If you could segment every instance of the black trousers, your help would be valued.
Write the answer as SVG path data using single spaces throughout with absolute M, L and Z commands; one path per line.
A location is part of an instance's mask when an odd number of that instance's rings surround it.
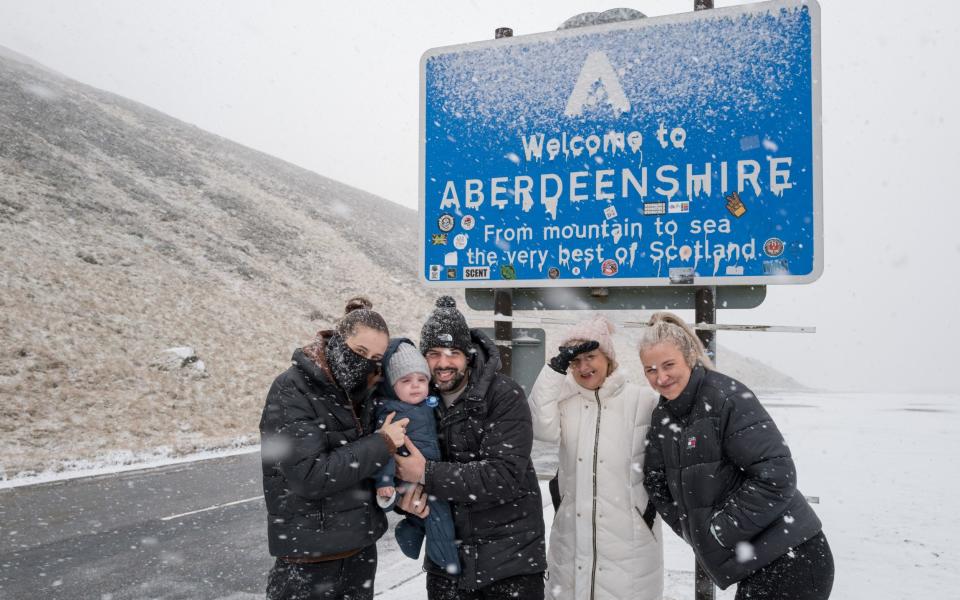
M 377 564 L 377 553 L 376 544 L 372 544 L 357 554 L 343 559 L 316 563 L 292 563 L 278 557 L 269 575 L 266 596 L 268 600 L 372 600 L 374 593 L 374 582 Z
M 427 573 L 427 600 L 542 600 L 544 596 L 544 584 L 543 573 L 516 576 L 500 580 L 478 590 L 469 591 L 459 590 L 455 581 L 439 575 Z
M 740 582 L 737 587 L 736 600 L 825 600 L 830 597 L 834 576 L 834 567 L 833 556 L 824 534 L 822 532 Z

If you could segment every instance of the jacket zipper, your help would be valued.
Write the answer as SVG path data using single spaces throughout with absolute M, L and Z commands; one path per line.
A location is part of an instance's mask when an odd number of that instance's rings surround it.
M 597 499 L 598 495 L 597 474 L 599 439 L 602 410 L 602 406 L 599 396 L 599 390 L 595 390 L 595 395 L 598 410 L 596 423 L 595 438 L 593 457 L 593 493 L 592 516 L 592 543 L 593 549 L 590 599 L 594 600 L 595 596 L 595 583 L 597 568 Z
M 359 436 L 363 437 L 365 433 L 363 427 L 354 407 L 353 400 L 349 394 L 338 384 L 335 384 L 338 390 L 343 393 L 343 394 L 346 399 L 346 403 L 350 410 L 356 428 Z

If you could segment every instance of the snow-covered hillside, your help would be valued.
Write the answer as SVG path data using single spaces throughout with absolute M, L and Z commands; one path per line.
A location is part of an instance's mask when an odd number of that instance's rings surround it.
M 437 294 L 416 282 L 416 213 L 395 204 L 205 132 L 142 105 L 65 78 L 11 52 L 0 53 L 0 468 L 0 477 L 60 467 L 76 458 L 98 462 L 136 460 L 145 453 L 173 455 L 255 441 L 262 400 L 272 378 L 287 366 L 291 351 L 339 316 L 345 299 L 360 292 L 370 297 L 397 334 L 415 337 Z M 192 347 L 198 360 L 188 369 L 163 370 L 163 349 Z M 757 379 L 784 379 L 770 370 L 754 368 Z M 631 354 L 629 339 L 621 352 Z
M 0 453 L 6 474 L 52 466 L 61 459 L 89 457 L 119 449 L 136 451 L 165 446 L 176 454 L 252 437 L 270 378 L 287 365 L 291 350 L 341 314 L 345 298 L 361 292 L 371 297 L 398 332 L 409 334 L 430 308 L 429 295 L 413 280 L 415 212 L 214 136 L 142 106 L 7 57 L 0 57 L 0 385 Z M 205 364 L 205 376 L 182 375 L 150 366 L 161 350 L 190 345 Z

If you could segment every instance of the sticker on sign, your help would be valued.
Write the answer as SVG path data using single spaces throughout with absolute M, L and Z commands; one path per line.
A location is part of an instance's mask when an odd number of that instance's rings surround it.
M 468 280 L 485 280 L 490 279 L 490 267 L 465 267 L 463 270 L 463 279 Z

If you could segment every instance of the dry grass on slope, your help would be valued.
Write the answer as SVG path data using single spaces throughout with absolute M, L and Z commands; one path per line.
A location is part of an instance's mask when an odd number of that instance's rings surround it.
M 175 453 L 226 445 L 239 438 L 254 438 L 262 400 L 272 378 L 287 366 L 291 350 L 340 313 L 344 297 L 362 291 L 371 296 L 392 324 L 417 323 L 429 309 L 429 301 L 385 283 L 390 277 L 360 255 L 339 263 L 346 274 L 338 281 L 312 276 L 310 267 L 298 272 L 295 265 L 276 264 L 270 281 L 247 280 L 236 274 L 199 275 L 150 248 L 123 251 L 100 244 L 95 265 L 81 257 L 82 240 L 73 240 L 50 227 L 15 228 L 0 223 L 3 240 L 0 261 L 3 290 L 0 301 L 0 451 L 7 477 L 26 469 L 54 468 L 63 459 L 94 458 L 115 450 L 141 451 L 167 446 Z M 208 376 L 200 378 L 177 372 L 162 372 L 149 364 L 160 350 L 191 345 L 205 363 Z M 35 248 L 28 260 L 12 248 Z
M 431 308 L 429 296 L 413 279 L 414 212 L 205 133 L 142 106 L 0 57 L 0 478 L 25 471 L 62 468 L 64 461 L 102 459 L 105 454 L 146 452 L 162 446 L 175 454 L 256 438 L 260 409 L 271 379 L 288 366 L 292 350 L 340 315 L 345 298 L 360 292 L 368 295 L 398 332 L 410 334 Z M 161 371 L 150 364 L 160 351 L 175 346 L 192 346 L 205 364 L 207 377 Z

